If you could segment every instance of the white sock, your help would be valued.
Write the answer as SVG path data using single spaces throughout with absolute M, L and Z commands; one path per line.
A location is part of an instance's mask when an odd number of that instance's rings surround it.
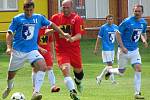
M 107 70 L 109 71 L 109 72 L 116 75 L 123 75 L 119 72 L 118 68 L 111 68 Z
M 14 79 L 10 79 L 12 80 L 7 80 L 7 84 L 9 89 L 13 88 L 14 83 Z
M 65 77 L 64 79 L 64 83 L 65 83 L 69 91 L 70 90 L 75 89 L 74 83 L 72 78 L 70 77 Z
M 53 70 L 49 70 L 48 73 L 48 79 L 51 85 L 51 87 L 55 85 L 55 76 Z
M 46 73 L 42 71 L 38 71 L 36 75 L 35 82 L 35 87 L 34 92 L 39 92 L 44 80 L 45 74 Z
M 36 75 L 38 73 L 32 72 L 32 79 L 33 89 L 35 87 L 35 83 Z
M 135 94 L 139 94 L 141 86 L 141 72 L 135 72 L 134 81 L 135 93 Z
M 110 76 L 110 79 L 113 83 L 115 80 L 113 72 Z
M 107 67 L 105 67 L 102 71 L 100 75 L 98 76 L 101 80 L 107 71 Z

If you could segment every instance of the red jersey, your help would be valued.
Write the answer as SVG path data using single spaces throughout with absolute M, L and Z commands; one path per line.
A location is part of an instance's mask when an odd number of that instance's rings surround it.
M 51 21 L 53 22 L 58 26 L 66 33 L 68 33 L 72 36 L 76 35 L 77 34 L 82 34 L 80 35 L 84 34 L 83 23 L 83 19 L 81 17 L 74 13 L 72 13 L 68 16 L 64 16 L 64 14 L 62 13 L 58 14 L 53 15 Z M 67 48 L 75 46 L 79 46 L 80 44 L 80 40 L 78 40 L 74 42 L 70 43 L 72 42 L 66 41 L 66 40 L 62 35 L 57 32 L 55 32 L 55 35 L 54 33 L 56 40 L 56 46 L 57 50 L 59 48 L 64 48 L 68 47 Z
M 50 51 L 51 48 L 52 36 L 47 36 L 45 35 L 45 31 L 46 27 L 42 27 L 39 31 L 38 38 L 38 45 L 43 48 L 47 50 L 48 51 Z

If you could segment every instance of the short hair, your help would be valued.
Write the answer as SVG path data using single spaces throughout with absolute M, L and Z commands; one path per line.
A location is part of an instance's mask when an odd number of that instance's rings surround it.
M 34 9 L 35 5 L 33 0 L 25 0 L 24 3 L 24 8 L 28 8 L 33 7 Z
M 139 4 L 135 4 L 137 5 L 134 5 L 133 9 L 134 11 L 135 7 L 141 7 L 142 11 L 143 12 L 144 12 L 144 8 L 143 5 Z
M 106 16 L 106 21 L 108 18 L 112 18 L 115 17 L 111 14 L 110 14 Z

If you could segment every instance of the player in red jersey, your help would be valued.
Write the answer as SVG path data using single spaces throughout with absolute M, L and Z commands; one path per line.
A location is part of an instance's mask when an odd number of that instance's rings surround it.
M 82 87 L 81 80 L 82 80 L 84 75 L 82 65 L 81 55 L 80 50 L 80 43 L 81 35 L 84 34 L 83 23 L 83 19 L 77 14 L 72 12 L 74 11 L 72 9 L 73 5 L 73 1 L 71 0 L 64 0 L 62 3 L 62 13 L 56 14 L 52 16 L 51 21 L 55 23 L 57 25 L 65 32 L 70 34 L 71 38 L 67 39 L 66 39 L 60 34 L 56 32 L 55 33 L 54 35 L 56 39 L 56 43 L 55 47 L 56 51 L 56 55 L 59 66 L 64 76 L 64 81 L 67 87 L 70 92 L 70 97 L 74 100 L 79 100 L 78 95 L 77 97 L 77 92 L 76 92 L 73 80 L 70 75 L 70 70 L 71 66 L 73 67 L 74 77 L 75 75 L 74 80 L 77 86 L 78 91 L 81 92 L 82 92 Z
M 53 70 L 53 56 L 52 58 L 53 54 L 53 47 L 52 42 L 53 42 L 52 38 L 52 34 L 51 36 L 47 36 L 45 33 L 45 31 L 47 28 L 48 27 L 43 27 L 39 30 L 38 39 L 38 46 L 40 54 L 43 56 L 46 62 L 47 66 L 46 70 L 48 74 L 48 79 L 50 83 L 51 87 L 51 92 L 59 92 L 60 88 L 55 85 L 55 76 Z M 33 66 L 32 76 L 32 80 L 33 86 L 34 87 L 35 80 L 36 74 L 36 70 Z

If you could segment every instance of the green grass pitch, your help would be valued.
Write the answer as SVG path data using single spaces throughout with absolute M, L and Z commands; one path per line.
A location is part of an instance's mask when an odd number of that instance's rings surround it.
M 79 93 L 80 99 L 83 100 L 134 100 L 134 84 L 133 86 L 134 78 L 134 72 L 131 66 L 129 65 L 128 64 L 127 69 L 124 76 L 122 77 L 116 76 L 115 78 L 119 84 L 115 85 L 111 84 L 110 80 L 106 80 L 104 79 L 101 84 L 102 85 L 98 85 L 97 86 L 95 78 L 103 68 L 104 66 L 101 59 L 101 53 L 100 51 L 98 56 L 95 56 L 93 53 L 95 42 L 95 40 L 83 40 L 85 41 L 81 41 L 83 64 L 85 76 L 83 80 L 84 90 L 82 94 Z M 61 72 L 57 66 L 56 62 L 55 60 L 54 66 L 54 70 L 56 77 L 56 82 L 57 84 L 61 89 L 59 93 L 51 93 L 50 90 L 50 86 L 47 77 L 47 73 L 46 75 L 44 83 L 41 89 L 41 93 L 43 94 L 43 99 L 41 100 L 71 100 L 69 94 L 68 90 L 67 90 L 63 80 L 63 77 Z M 31 69 L 30 64 L 26 63 L 25 63 L 24 68 L 18 71 L 18 72 L 15 78 L 15 86 L 6 100 L 10 100 L 11 95 L 15 92 L 21 92 L 25 94 L 26 100 L 30 100 L 32 95 L 31 73 Z M 145 100 L 150 100 L 150 47 L 146 49 L 141 46 L 140 45 L 140 50 L 143 64 L 142 67 L 142 86 L 141 91 L 142 89 L 142 93 L 145 97 Z M 0 96 L 2 95 L 2 93 L 6 86 L 7 68 L 9 61 L 9 57 L 4 54 L 0 54 Z M 118 66 L 117 65 L 115 60 L 114 67 Z M 2 98 L 0 97 L 0 100 L 2 100 Z

